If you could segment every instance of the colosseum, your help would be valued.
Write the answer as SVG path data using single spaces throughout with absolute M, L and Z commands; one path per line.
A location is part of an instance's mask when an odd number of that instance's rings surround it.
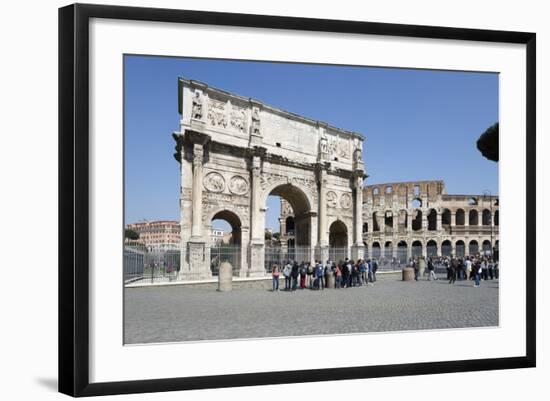
M 452 195 L 446 193 L 444 181 L 440 180 L 388 183 L 368 185 L 363 188 L 363 241 L 365 245 L 365 255 L 388 263 L 402 264 L 414 256 L 458 256 L 471 255 L 481 252 L 490 252 L 498 259 L 499 233 L 499 205 L 498 196 L 487 193 L 480 195 Z M 281 199 L 280 233 L 281 245 L 290 248 L 294 247 L 293 228 L 293 212 L 289 204 Z M 349 247 L 346 233 L 339 233 L 339 241 L 331 243 L 331 246 Z

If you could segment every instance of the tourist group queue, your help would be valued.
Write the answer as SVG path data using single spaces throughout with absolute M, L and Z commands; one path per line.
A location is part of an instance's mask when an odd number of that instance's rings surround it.
M 298 289 L 303 289 L 322 290 L 327 287 L 327 281 L 334 278 L 336 288 L 347 288 L 359 286 L 370 285 L 374 286 L 378 265 L 375 260 L 367 260 L 361 259 L 354 261 L 347 258 L 345 260 L 338 263 L 329 260 L 324 264 L 320 261 L 316 261 L 314 265 L 308 262 L 287 261 L 282 268 L 275 263 L 272 267 L 272 276 L 273 292 L 279 291 L 279 280 L 281 275 L 283 276 L 285 283 L 284 289 L 288 291 L 294 291 Z
M 280 275 L 284 277 L 284 290 L 291 291 L 302 289 L 322 290 L 327 287 L 327 281 L 334 278 L 335 289 L 348 288 L 369 285 L 373 286 L 376 281 L 376 273 L 378 269 L 378 262 L 374 259 L 361 259 L 354 261 L 347 258 L 337 264 L 330 260 L 324 264 L 320 261 L 316 261 L 314 265 L 308 262 L 287 261 L 282 268 L 275 263 L 272 267 L 272 288 L 274 292 L 279 291 Z M 426 266 L 428 271 L 428 280 L 437 280 L 438 278 L 435 273 L 436 267 L 444 267 L 447 272 L 447 279 L 451 285 L 458 281 L 471 280 L 475 282 L 474 287 L 479 287 L 481 280 L 491 280 L 499 278 L 499 264 L 489 256 L 481 254 L 477 254 L 473 256 L 455 257 L 448 256 L 433 258 L 415 257 L 410 259 L 408 265 L 414 269 L 414 277 L 417 282 L 421 273 L 422 275 Z
M 499 278 L 499 265 L 498 260 L 494 260 L 490 254 L 485 254 L 480 253 L 473 255 L 468 255 L 463 257 L 447 256 L 434 259 L 428 257 L 428 269 L 430 272 L 430 278 L 433 276 L 431 272 L 435 269 L 434 265 L 445 266 L 447 273 L 447 278 L 450 284 L 454 284 L 458 280 L 471 280 L 475 281 L 474 287 L 479 287 L 481 281 L 491 280 Z M 415 279 L 417 270 L 415 267 Z M 418 265 L 418 260 L 415 264 Z

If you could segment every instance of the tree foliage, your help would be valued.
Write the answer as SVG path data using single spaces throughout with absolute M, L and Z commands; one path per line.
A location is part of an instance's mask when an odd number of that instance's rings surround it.
M 498 122 L 493 125 L 485 130 L 478 139 L 476 144 L 478 149 L 483 156 L 490 160 L 497 162 L 499 161 L 499 124 Z
M 125 229 L 125 238 L 127 238 L 131 240 L 138 240 L 139 238 L 139 233 L 131 229 Z

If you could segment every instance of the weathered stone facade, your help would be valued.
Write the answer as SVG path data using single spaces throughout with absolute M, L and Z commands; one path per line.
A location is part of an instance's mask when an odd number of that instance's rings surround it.
M 266 202 L 268 195 L 279 195 L 291 204 L 294 215 L 296 245 L 310 249 L 310 259 L 327 258 L 329 242 L 329 228 L 335 223 L 341 225 L 348 234 L 350 251 L 357 257 L 363 255 L 362 218 L 364 165 L 362 157 L 363 137 L 359 134 L 341 129 L 278 109 L 256 100 L 229 93 L 200 82 L 180 78 L 178 82 L 180 122 L 180 130 L 173 134 L 177 144 L 175 156 L 181 167 L 180 209 L 181 213 L 181 265 L 180 278 L 185 279 L 200 279 L 210 277 L 210 236 L 212 220 L 220 218 L 231 224 L 233 231 L 233 243 L 240 246 L 239 276 L 264 276 L 264 241 Z
M 447 195 L 443 181 L 418 181 L 414 182 L 388 183 L 364 186 L 363 195 L 363 236 L 367 256 L 376 257 L 407 259 L 414 255 L 457 255 L 474 254 L 480 251 L 498 251 L 499 233 L 499 212 L 498 195 Z

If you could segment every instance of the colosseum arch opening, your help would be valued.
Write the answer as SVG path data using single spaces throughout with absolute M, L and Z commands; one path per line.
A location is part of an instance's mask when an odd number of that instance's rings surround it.
M 427 217 L 428 221 L 428 230 L 431 231 L 436 231 L 437 229 L 437 211 L 434 209 L 430 209 L 430 210 Z
M 391 241 L 386 241 L 384 248 L 384 258 L 388 260 L 391 260 L 393 255 L 393 245 Z
M 469 243 L 468 251 L 469 255 L 476 255 L 479 251 L 479 245 L 477 241 L 475 240 L 471 240 Z
M 478 211 L 474 209 L 473 209 L 469 211 L 469 225 L 472 226 L 477 226 L 479 223 Z
M 418 240 L 417 240 L 412 243 L 412 256 L 414 257 L 418 257 L 422 256 L 423 246 L 422 247 L 422 242 Z
M 457 209 L 455 214 L 456 224 L 458 226 L 464 226 L 465 224 L 465 211 L 462 209 Z
M 415 216 L 412 222 L 412 230 L 415 231 L 420 231 L 422 228 L 422 222 L 423 214 L 421 210 L 417 209 L 416 208 L 413 212 L 413 216 Z
M 379 242 L 374 242 L 372 245 L 372 258 L 375 259 L 380 259 L 381 255 L 381 247 Z
M 482 213 L 482 225 L 486 226 L 490 226 L 492 224 L 491 219 L 491 214 L 490 210 L 486 209 L 484 209 Z
M 384 215 L 384 231 L 387 233 L 391 233 L 393 230 L 394 224 L 394 220 L 392 211 L 386 211 Z
M 428 257 L 435 257 L 438 255 L 438 251 L 437 242 L 434 240 L 429 240 L 427 243 L 426 248 L 426 252 Z
M 460 257 L 464 257 L 466 252 L 465 248 L 465 244 L 463 240 L 458 240 L 455 245 L 455 256 Z
M 408 247 L 407 242 L 406 242 L 402 240 L 398 243 L 397 248 L 397 258 L 400 265 L 407 263 L 408 259 Z
M 445 226 L 449 226 L 452 224 L 451 217 L 451 212 L 449 209 L 445 208 L 443 211 L 442 216 L 442 225 Z
M 452 254 L 452 244 L 450 240 L 444 240 L 441 245 L 441 255 L 444 256 L 451 256 Z

